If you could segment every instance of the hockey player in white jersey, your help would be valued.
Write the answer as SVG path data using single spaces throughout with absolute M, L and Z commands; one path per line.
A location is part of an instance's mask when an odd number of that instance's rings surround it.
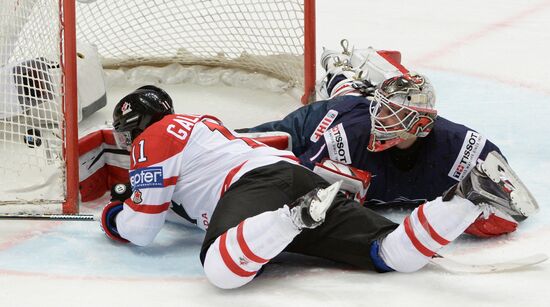
M 171 98 L 162 90 L 153 86 L 144 86 L 124 97 L 115 108 L 113 116 L 117 143 L 131 152 L 130 175 L 133 195 L 124 201 L 113 201 L 104 208 L 101 220 L 102 228 L 110 239 L 143 246 L 152 242 L 164 224 L 167 212 L 172 207 L 187 219 L 206 231 L 200 255 L 206 277 L 213 284 L 221 288 L 237 288 L 251 281 L 262 267 L 282 251 L 286 251 L 321 257 L 348 264 L 358 268 L 385 272 L 389 271 L 408 272 L 419 270 L 443 247 L 460 235 L 483 211 L 483 206 L 501 205 L 516 210 L 513 195 L 521 185 L 513 180 L 503 188 L 501 176 L 484 177 L 484 172 L 473 172 L 459 184 L 456 194 L 471 198 L 474 202 L 449 192 L 444 202 L 441 197 L 416 208 L 400 226 L 336 192 L 342 183 L 338 181 L 332 185 L 308 169 L 299 165 L 291 152 L 274 149 L 253 140 L 239 137 L 214 117 L 205 115 L 174 114 Z M 480 177 L 491 178 L 479 184 Z M 492 165 L 488 170 L 494 172 Z

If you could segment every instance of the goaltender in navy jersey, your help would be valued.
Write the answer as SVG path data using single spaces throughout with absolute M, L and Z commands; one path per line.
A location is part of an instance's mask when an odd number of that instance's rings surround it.
M 236 137 L 214 117 L 177 114 L 165 116 L 162 120 L 152 125 L 132 142 L 130 176 L 133 193 L 131 197 L 124 202 L 124 210 L 119 213 L 116 220 L 119 233 L 125 238 L 138 245 L 147 245 L 153 240 L 165 222 L 166 214 L 172 202 L 182 207 L 189 218 L 196 221 L 198 227 L 206 230 L 217 203 L 226 190 L 245 173 L 253 169 L 281 161 L 297 164 L 294 155 L 290 152 L 275 149 L 250 139 Z
M 435 122 L 435 126 L 428 136 L 418 138 L 410 148 L 402 150 L 395 147 L 379 152 L 367 151 L 371 128 L 370 111 L 370 100 L 361 96 L 346 95 L 323 101 L 316 102 L 298 109 L 279 121 L 269 122 L 247 130 L 247 132 L 282 131 L 289 133 L 292 137 L 292 150 L 304 166 L 312 169 L 316 163 L 328 158 L 332 160 L 351 165 L 357 168 L 371 172 L 373 176 L 366 198 L 388 201 L 401 197 L 412 199 L 434 199 L 463 178 L 475 165 L 478 158 L 484 160 L 488 153 L 494 150 L 500 152 L 497 146 L 476 131 L 439 116 Z

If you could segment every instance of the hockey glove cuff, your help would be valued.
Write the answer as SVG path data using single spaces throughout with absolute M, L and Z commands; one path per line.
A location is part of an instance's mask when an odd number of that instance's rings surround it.
M 107 237 L 115 241 L 123 243 L 128 243 L 129 241 L 121 237 L 117 230 L 116 223 L 116 217 L 119 212 L 123 210 L 123 203 L 120 201 L 113 201 L 106 205 L 103 210 L 101 218 L 100 226 L 103 231 Z

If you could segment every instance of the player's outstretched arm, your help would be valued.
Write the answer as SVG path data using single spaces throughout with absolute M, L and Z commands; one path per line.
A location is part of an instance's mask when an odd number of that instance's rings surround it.
M 119 201 L 112 201 L 104 207 L 101 217 L 100 224 L 102 230 L 103 230 L 107 237 L 115 241 L 123 243 L 128 243 L 129 241 L 121 237 L 118 231 L 116 224 L 116 217 L 123 209 L 123 202 Z

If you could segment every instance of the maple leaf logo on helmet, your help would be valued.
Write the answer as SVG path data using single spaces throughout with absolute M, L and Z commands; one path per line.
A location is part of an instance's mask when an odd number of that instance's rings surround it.
M 132 111 L 131 106 L 129 102 L 124 102 L 124 103 L 121 108 L 122 114 L 123 115 L 125 115 Z

